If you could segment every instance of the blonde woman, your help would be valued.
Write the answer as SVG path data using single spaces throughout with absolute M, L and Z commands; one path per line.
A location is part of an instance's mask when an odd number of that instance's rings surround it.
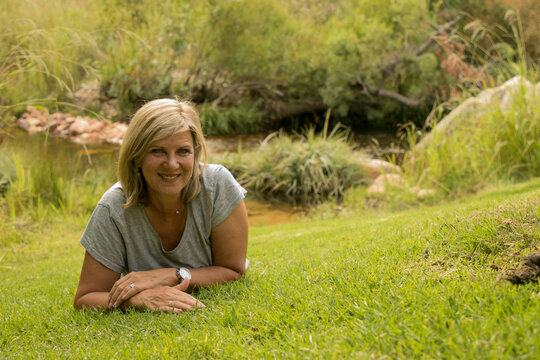
M 239 279 L 245 271 L 248 236 L 247 212 L 244 203 L 245 191 L 236 181 L 227 169 L 219 165 L 206 164 L 206 147 L 198 115 L 190 104 L 171 99 L 159 99 L 148 103 L 138 110 L 131 121 L 120 150 L 118 165 L 118 182 L 104 194 L 94 211 L 81 238 L 81 243 L 86 250 L 79 283 L 74 302 L 75 308 L 143 308 L 156 311 L 177 312 L 205 306 L 189 293 L 191 289 Z

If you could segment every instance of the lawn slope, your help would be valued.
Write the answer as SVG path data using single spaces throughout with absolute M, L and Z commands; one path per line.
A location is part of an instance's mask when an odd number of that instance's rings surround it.
M 367 212 L 354 217 L 250 229 L 249 255 L 251 266 L 245 278 L 235 283 L 203 290 L 197 295 L 208 307 L 202 310 L 175 315 L 134 311 L 123 314 L 119 312 L 77 312 L 71 307 L 84 251 L 77 241 L 85 222 L 80 219 L 62 219 L 26 234 L 27 242 L 0 248 L 0 312 L 2 319 L 2 335 L 0 339 L 0 358 L 234 358 L 503 358 L 540 358 L 540 296 L 537 284 L 514 286 L 498 278 L 509 268 L 516 267 L 523 256 L 535 252 L 540 244 L 540 180 L 509 186 L 467 199 L 438 206 L 393 213 Z

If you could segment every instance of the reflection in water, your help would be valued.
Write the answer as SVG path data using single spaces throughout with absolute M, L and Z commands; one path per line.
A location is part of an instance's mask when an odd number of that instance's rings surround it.
M 245 201 L 248 213 L 248 221 L 250 226 L 274 225 L 288 223 L 296 221 L 304 213 L 302 209 L 296 208 L 286 203 L 270 203 L 251 198 L 248 192 L 248 195 Z

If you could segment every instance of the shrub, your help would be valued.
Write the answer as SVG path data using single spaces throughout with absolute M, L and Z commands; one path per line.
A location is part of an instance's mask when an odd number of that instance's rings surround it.
M 290 136 L 282 134 L 273 134 L 266 138 L 256 151 L 248 153 L 240 153 L 231 158 L 226 158 L 225 162 L 239 177 L 240 182 L 247 187 L 255 190 L 265 196 L 278 196 L 296 204 L 309 205 L 315 204 L 330 198 L 340 201 L 343 197 L 345 190 L 363 182 L 363 170 L 360 164 L 354 159 L 362 155 L 354 153 L 345 133 L 334 130 L 330 136 L 316 134 L 313 129 L 309 129 L 304 135 Z

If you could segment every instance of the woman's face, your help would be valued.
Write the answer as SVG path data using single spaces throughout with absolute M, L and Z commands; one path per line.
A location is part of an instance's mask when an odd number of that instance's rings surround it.
M 184 131 L 173 135 L 167 138 L 153 142 L 150 147 L 142 162 L 141 170 L 145 180 L 150 200 L 165 196 L 171 196 L 178 197 L 190 180 L 193 173 L 194 159 L 194 148 L 192 136 L 190 131 Z

